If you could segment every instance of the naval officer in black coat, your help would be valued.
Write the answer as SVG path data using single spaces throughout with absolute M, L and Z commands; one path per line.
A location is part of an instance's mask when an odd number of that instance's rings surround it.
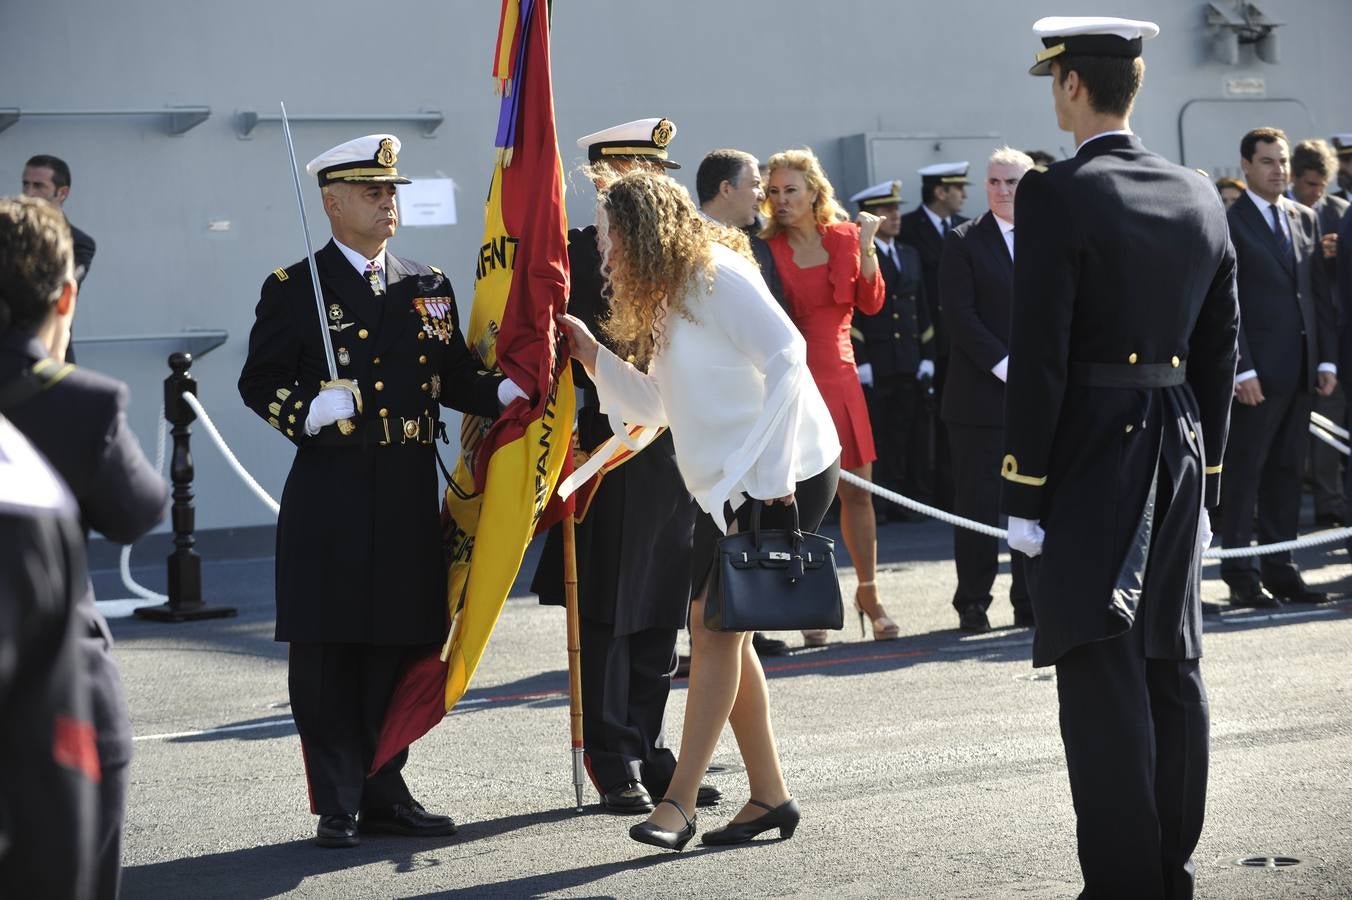
M 1003 506 L 1010 516 L 1009 546 L 1030 556 L 1026 566 L 1036 619 L 1034 666 L 1056 665 L 1060 712 L 1086 897 L 1191 898 L 1195 870 L 1190 858 L 1202 829 L 1208 765 L 1208 707 L 1201 675 L 1200 556 L 1210 537 L 1204 508 L 1217 503 L 1237 353 L 1238 316 L 1234 257 L 1220 200 L 1207 178 L 1148 151 L 1129 129 L 1128 115 L 1143 72 L 1141 41 L 1159 33 L 1154 23 L 1091 17 L 1054 17 L 1033 26 L 1044 46 L 1031 73 L 1050 74 L 1058 124 L 1080 143 L 1073 158 L 1024 175 L 1017 191 L 1013 312 L 1006 402 Z
M 493 419 L 519 390 L 512 382 L 479 369 L 460 332 L 453 290 L 441 270 L 395 256 L 385 248 L 397 225 L 394 185 L 409 182 L 397 172 L 398 138 L 380 133 L 346 142 L 310 162 L 306 171 L 318 179 L 334 238 L 314 254 L 324 302 L 324 321 L 319 318 L 307 260 L 277 270 L 264 281 L 239 386 L 244 403 L 297 448 L 277 517 L 276 640 L 288 642 L 291 705 L 301 739 L 312 810 L 319 817 L 318 844 L 353 847 L 360 830 L 417 835 L 454 834 L 451 818 L 427 813 L 414 801 L 401 775 L 407 750 L 366 778 L 386 709 L 404 660 L 445 638 L 448 623 L 446 562 L 441 544 L 434 442 L 442 430 L 440 406 Z M 332 345 L 339 379 L 331 383 L 321 339 Z
M 691 593 L 692 543 L 698 509 L 678 470 L 669 431 L 619 467 L 605 474 L 575 532 L 579 604 L 584 747 L 589 774 L 607 811 L 636 815 L 653 810 L 653 798 L 664 795 L 675 770 L 675 757 L 664 741 L 664 714 L 675 667 L 677 634 L 686 622 Z M 576 144 L 587 151 L 593 179 L 599 186 L 635 168 L 679 169 L 666 150 L 677 129 L 669 119 L 651 118 L 625 123 L 580 138 Z M 602 296 L 601 253 L 596 225 L 569 232 L 571 288 L 567 309 L 598 336 L 606 334 L 598 324 L 608 313 L 608 300 Z M 593 452 L 613 435 L 608 417 L 600 410 L 595 389 L 580 365 L 573 365 L 578 404 L 577 441 L 581 453 Z M 550 531 L 531 588 L 545 604 L 564 604 L 560 527 Z M 701 804 L 717 802 L 717 791 L 711 787 L 701 789 Z M 623 357 L 630 351 L 606 344 Z

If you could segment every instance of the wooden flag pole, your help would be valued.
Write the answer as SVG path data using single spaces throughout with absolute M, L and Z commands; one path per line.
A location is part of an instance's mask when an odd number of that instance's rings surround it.
M 572 772 L 576 798 L 576 812 L 583 812 L 583 792 L 585 780 L 580 649 L 580 628 L 578 606 L 578 581 L 576 559 L 574 518 L 571 513 L 564 516 L 562 524 L 562 545 L 566 608 L 571 737 Z

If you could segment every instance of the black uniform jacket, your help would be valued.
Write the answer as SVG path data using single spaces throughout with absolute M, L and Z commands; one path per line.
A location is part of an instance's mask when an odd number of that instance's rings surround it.
M 945 243 L 939 271 L 939 287 L 945 323 L 950 339 L 951 353 L 941 412 L 943 420 L 964 425 L 1000 427 L 1004 414 L 1004 384 L 991 370 L 1009 354 L 1008 346 L 1013 284 L 1013 262 L 995 216 L 987 212 L 951 231 Z
M 936 354 L 946 358 L 949 353 L 949 342 L 941 312 L 942 299 L 938 282 L 938 274 L 944 239 L 920 206 L 900 217 L 900 228 L 897 241 L 914 247 L 920 255 L 922 264 L 925 300 L 928 306 L 931 323 L 936 327 Z M 969 220 L 961 216 L 956 215 L 950 218 L 953 228 Z
M 885 285 L 885 297 L 883 307 L 875 315 L 867 315 L 856 309 L 851 322 L 857 364 L 871 364 L 875 380 L 898 374 L 915 375 L 921 359 L 934 359 L 934 334 L 925 293 L 922 266 L 918 252 L 912 247 L 897 241 L 894 245 L 901 260 L 900 271 L 887 253 L 880 252 L 876 255 Z
M 483 372 L 464 344 L 450 282 L 439 270 L 386 254 L 387 292 L 378 297 L 332 241 L 315 254 L 326 312 L 325 334 L 334 347 L 339 378 L 356 379 L 364 401 L 357 429 L 346 437 L 332 424 L 307 437 L 304 426 L 310 404 L 328 375 L 307 261 L 274 272 L 264 281 L 239 386 L 245 404 L 297 447 L 284 490 L 278 520 L 276 565 L 277 641 L 402 645 L 434 643 L 443 639 L 447 623 L 446 564 L 442 549 L 434 443 L 442 405 L 481 416 L 497 417 L 499 377 Z
M 1194 659 L 1201 653 L 1199 510 L 1216 502 L 1235 374 L 1238 323 L 1234 257 L 1220 200 L 1206 178 L 1147 151 L 1134 135 L 1110 135 L 1091 140 L 1073 158 L 1024 175 L 1016 195 L 1016 244 L 1002 501 L 1008 515 L 1040 520 L 1047 534 L 1042 552 L 1027 569 L 1037 622 L 1033 664 L 1048 665 L 1079 644 L 1119 635 L 1132 627 L 1140 609 L 1147 657 Z
M 1274 233 L 1269 220 L 1245 192 L 1232 206 L 1227 214 L 1238 263 L 1238 286 L 1241 317 L 1238 371 L 1256 370 L 1264 391 L 1314 390 L 1318 363 L 1337 361 L 1337 340 L 1335 316 L 1315 213 L 1308 208 L 1280 197 L 1281 208 L 1287 217 L 1294 253 L 1285 254 Z
M 697 507 L 678 470 L 670 432 L 666 432 L 634 457 L 604 476 L 586 515 L 575 531 L 580 614 L 596 622 L 613 624 L 616 636 L 654 628 L 680 629 L 685 624 L 690 597 L 692 542 Z M 610 349 L 615 349 L 598 326 L 608 308 L 603 292 L 596 226 L 569 231 L 571 285 L 567 311 L 582 320 Z M 578 394 L 577 434 L 580 448 L 590 453 L 613 434 L 608 418 L 599 412 L 594 386 L 579 364 L 573 365 Z M 564 604 L 561 527 L 556 525 L 549 533 L 531 588 L 544 604 Z

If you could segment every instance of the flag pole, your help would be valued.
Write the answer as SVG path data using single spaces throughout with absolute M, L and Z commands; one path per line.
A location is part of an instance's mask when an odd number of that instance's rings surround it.
M 572 773 L 576 799 L 576 812 L 583 812 L 583 790 L 585 782 L 580 651 L 580 628 L 578 606 L 578 581 L 576 560 L 574 519 L 571 512 L 564 516 L 562 524 L 562 545 L 566 608 L 571 740 Z

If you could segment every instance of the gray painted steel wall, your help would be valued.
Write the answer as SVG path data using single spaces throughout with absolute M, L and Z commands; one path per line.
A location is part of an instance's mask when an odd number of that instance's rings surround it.
M 303 252 L 280 129 L 267 123 L 240 140 L 233 117 L 239 109 L 271 114 L 281 98 L 292 113 L 375 113 L 370 121 L 296 126 L 301 161 L 351 136 L 391 129 L 404 139 L 399 168 L 415 177 L 444 173 L 459 182 L 459 226 L 403 230 L 392 245 L 398 253 L 445 267 L 467 312 L 498 109 L 488 76 L 499 4 L 494 0 L 372 4 L 279 2 L 183 3 L 125 0 L 117 3 L 5 0 L 0 5 L 0 108 L 95 109 L 208 105 L 211 118 L 182 135 L 170 136 L 156 118 L 23 118 L 0 134 L 0 174 L 17 189 L 22 161 L 34 152 L 53 152 L 72 163 L 75 184 L 67 213 L 98 240 L 98 255 L 82 296 L 75 332 L 86 338 L 221 328 L 231 340 L 195 365 L 203 401 L 246 466 L 278 496 L 292 449 L 242 405 L 234 388 L 261 281 L 272 269 L 298 260 Z M 1180 111 L 1192 100 L 1223 101 L 1226 77 L 1262 75 L 1268 98 L 1297 98 L 1300 103 L 1199 103 L 1186 107 L 1187 163 L 1218 173 L 1236 166 L 1238 136 L 1250 126 L 1276 121 L 1298 138 L 1352 129 L 1346 36 L 1352 33 L 1352 4 L 1344 0 L 1259 0 L 1265 11 L 1282 20 L 1282 65 L 1259 64 L 1247 48 L 1234 68 L 1207 62 L 1202 2 L 1158 0 L 1050 4 L 975 0 L 934 3 L 774 0 L 681 0 L 669 3 L 556 0 L 553 44 L 556 105 L 565 161 L 582 162 L 572 139 L 597 128 L 648 115 L 670 116 L 680 128 L 671 150 L 688 165 L 678 176 L 690 187 L 701 154 L 718 146 L 739 146 L 763 157 L 786 146 L 813 145 L 842 193 L 883 178 L 900 177 L 913 199 L 917 180 L 904 166 L 963 155 L 978 163 L 998 141 L 1069 154 L 1073 142 L 1055 129 L 1046 80 L 1023 75 L 1037 47 L 1028 26 L 1045 13 L 1111 14 L 1154 19 L 1163 36 L 1147 45 L 1147 85 L 1132 124 L 1150 147 L 1178 160 Z M 271 518 L 227 469 L 197 428 L 198 525 L 205 528 L 258 524 Z M 84 345 L 82 361 L 130 381 L 135 392 L 133 424 L 151 452 L 164 349 Z M 431 139 L 386 116 L 439 108 L 447 119 Z M 591 187 L 580 180 L 567 205 L 574 223 L 591 221 Z M 308 198 L 317 241 L 327 238 L 315 190 Z M 878 171 L 868 171 L 849 148 L 871 143 Z M 978 183 L 967 212 L 986 206 Z M 229 231 L 208 231 L 212 220 L 229 220 Z

